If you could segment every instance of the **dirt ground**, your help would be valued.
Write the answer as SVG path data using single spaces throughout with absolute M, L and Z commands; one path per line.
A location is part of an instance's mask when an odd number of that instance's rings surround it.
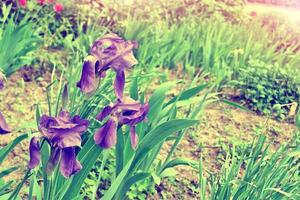
M 47 75 L 45 79 L 42 74 L 34 72 L 30 69 L 24 69 L 10 76 L 5 83 L 5 88 L 0 93 L 0 110 L 5 117 L 6 121 L 13 130 L 13 132 L 9 134 L 5 135 L 0 135 L 0 148 L 6 145 L 16 137 L 25 133 L 25 129 L 35 131 L 36 129 L 35 112 L 36 106 L 39 102 L 44 108 L 46 104 L 46 93 L 45 86 L 50 82 L 49 77 L 51 76 Z M 21 168 L 19 170 L 11 174 L 9 178 L 18 179 L 22 177 L 23 171 L 26 167 L 26 165 L 28 158 L 28 142 L 24 141 L 19 145 L 10 153 L 8 157 L 0 167 L 2 169 L 13 166 L 18 166 Z
M 280 122 L 263 116 L 259 116 L 254 113 L 245 111 L 220 103 L 216 103 L 208 107 L 205 114 L 202 119 L 200 125 L 196 131 L 191 131 L 191 133 L 187 133 L 178 148 L 175 154 L 175 157 L 187 158 L 199 162 L 201 153 L 203 157 L 204 169 L 215 173 L 222 167 L 220 162 L 225 156 L 225 149 L 234 145 L 238 151 L 238 149 L 251 144 L 253 140 L 260 134 L 266 134 L 272 144 L 272 148 L 276 149 L 278 145 L 287 142 L 293 135 L 297 128 L 292 124 L 285 122 Z M 196 190 L 192 190 L 197 186 L 198 175 L 196 171 L 191 168 L 183 167 L 177 167 L 178 176 L 171 181 L 165 181 L 159 186 L 169 191 L 168 193 L 170 199 L 199 199 L 199 195 Z M 164 149 L 164 151 L 170 149 L 171 144 L 167 144 Z

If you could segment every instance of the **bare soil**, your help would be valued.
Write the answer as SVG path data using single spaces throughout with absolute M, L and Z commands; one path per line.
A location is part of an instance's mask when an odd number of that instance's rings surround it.
M 35 112 L 36 106 L 39 102 L 44 108 L 46 104 L 46 92 L 45 88 L 50 82 L 48 72 L 44 75 L 30 68 L 26 68 L 10 76 L 5 83 L 5 87 L 0 93 L 0 109 L 1 113 L 5 116 L 6 120 L 13 132 L 9 134 L 5 135 L 0 135 L 0 148 L 8 144 L 16 137 L 25 133 L 25 128 L 28 132 L 28 130 L 36 131 Z M 11 152 L 6 160 L 2 164 L 0 168 L 4 169 L 8 167 L 15 166 L 20 166 L 19 170 L 11 174 L 8 178 L 11 179 L 21 179 L 24 169 L 26 169 L 26 165 L 28 158 L 28 141 L 25 141 L 20 144 Z
M 201 121 L 201 125 L 196 130 L 186 134 L 174 156 L 175 157 L 187 158 L 199 162 L 201 153 L 203 157 L 204 169 L 213 172 L 217 172 L 221 169 L 222 165 L 220 161 L 224 159 L 226 154 L 226 148 L 235 146 L 237 150 L 251 144 L 253 140 L 260 134 L 264 134 L 268 137 L 274 151 L 280 144 L 287 142 L 293 135 L 297 128 L 291 123 L 277 121 L 264 116 L 259 116 L 252 112 L 245 111 L 220 103 L 216 103 L 208 107 Z M 200 197 L 197 190 L 198 174 L 196 170 L 190 167 L 177 167 L 176 169 L 178 173 L 176 177 L 163 182 L 159 187 L 160 195 L 152 198 L 159 199 L 163 197 L 166 199 L 199 199 Z M 166 151 L 170 149 L 171 144 L 169 142 L 164 148 L 162 154 L 166 154 Z

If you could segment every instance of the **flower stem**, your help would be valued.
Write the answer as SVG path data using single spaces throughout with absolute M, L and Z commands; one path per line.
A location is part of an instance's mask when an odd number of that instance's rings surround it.
M 23 179 L 22 179 L 21 183 L 19 183 L 15 189 L 11 194 L 8 199 L 10 200 L 14 200 L 18 198 L 18 195 L 21 190 L 23 186 L 27 180 L 31 175 L 30 170 L 27 170 L 26 174 L 25 174 Z
M 95 186 L 94 189 L 92 197 L 92 199 L 96 199 L 95 200 L 97 199 L 97 193 L 98 187 L 100 184 L 102 173 L 107 160 L 109 154 L 109 150 L 104 150 L 103 153 L 103 157 L 101 165 L 99 172 L 97 181 Z

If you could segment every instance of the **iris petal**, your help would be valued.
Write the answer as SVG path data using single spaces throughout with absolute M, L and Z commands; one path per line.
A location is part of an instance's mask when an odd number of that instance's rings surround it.
M 40 150 L 39 139 L 37 137 L 33 137 L 30 142 L 29 150 L 30 154 L 30 158 L 28 166 L 29 169 L 32 169 L 38 166 L 40 162 L 41 157 Z
M 72 175 L 78 172 L 82 167 L 80 163 L 76 158 L 75 152 L 75 148 L 73 147 L 70 147 L 62 149 L 62 153 L 60 167 L 60 171 L 65 178 L 69 178 Z
M 94 136 L 95 143 L 99 145 L 101 147 L 105 149 L 110 148 L 112 148 L 116 143 L 117 125 L 116 121 L 112 119 L 109 119 L 105 124 L 104 126 L 97 130 Z
M 98 83 L 98 81 L 96 75 L 96 64 L 97 60 L 92 56 L 89 56 L 84 63 L 82 70 L 82 73 L 81 78 L 79 82 L 77 82 L 77 85 L 83 93 L 88 94 L 93 92 L 97 89 Z
M 51 141 L 54 145 L 60 148 L 72 147 L 76 146 L 80 146 L 81 144 L 81 135 L 78 133 L 73 132 L 69 132 L 69 133 L 62 134 L 60 135 L 56 135 Z
M 137 64 L 137 60 L 135 58 L 133 54 L 133 49 L 138 47 L 137 46 L 137 42 L 131 41 L 126 41 L 117 35 L 113 33 L 110 33 L 105 35 L 100 39 L 96 40 L 93 45 L 90 53 L 98 59 L 100 63 L 100 69 L 106 69 L 108 66 L 116 71 L 122 71 L 126 68 L 128 68 L 136 64 Z
M 101 121 L 105 119 L 108 115 L 110 115 L 113 109 L 113 107 L 109 106 L 108 106 L 104 107 L 104 108 L 100 113 L 99 112 L 95 118 L 99 121 Z
M 149 105 L 147 104 L 141 105 L 143 104 L 137 103 L 139 104 L 135 104 L 129 103 L 128 105 L 125 101 L 124 103 L 121 102 L 120 104 L 116 106 L 118 108 L 123 110 L 122 114 L 119 118 L 120 124 L 127 124 L 131 126 L 134 126 L 144 120 L 145 120 L 146 116 L 148 113 L 149 109 Z
M 85 119 L 83 119 L 78 115 L 74 115 L 76 116 L 72 117 L 71 121 L 73 124 L 77 124 L 76 125 L 73 130 L 73 131 L 78 132 L 85 132 L 87 129 L 89 125 L 89 121 Z
M 60 148 L 79 146 L 81 145 L 81 134 L 85 132 L 87 129 L 89 124 L 89 120 L 82 119 L 77 115 L 71 118 L 69 112 L 65 111 L 61 111 L 58 117 L 51 117 L 44 115 L 40 118 L 39 127 L 40 130 L 43 134 L 43 136 L 50 140 L 53 146 L 56 146 Z
M 88 128 L 89 124 L 88 120 L 83 119 L 78 115 L 71 117 L 69 112 L 62 110 L 57 117 L 53 117 L 45 115 L 40 118 L 39 125 L 39 129 L 42 134 L 44 139 L 50 144 L 51 148 L 51 152 L 47 167 L 47 173 L 50 174 L 54 171 L 53 170 L 59 161 L 60 159 L 60 170 L 63 176 L 67 178 L 79 171 L 82 167 L 78 160 L 76 160 L 75 147 L 80 146 L 82 141 L 81 136 Z M 35 144 L 35 139 L 30 146 L 31 150 L 31 160 L 28 167 L 34 167 L 40 158 L 36 153 L 38 148 Z
M 135 126 L 142 121 L 145 120 L 149 110 L 149 104 L 142 104 L 138 102 L 133 100 L 134 99 L 124 97 L 123 99 L 118 99 L 116 103 L 112 106 L 108 106 L 102 110 L 102 112 L 98 114 L 96 118 L 100 121 L 106 117 L 110 115 L 112 118 L 107 121 L 104 126 L 97 130 L 94 136 L 95 143 L 104 148 L 109 148 L 113 147 L 116 143 L 117 127 L 125 124 L 130 126 L 130 135 L 132 148 L 135 149 L 137 146 L 138 140 L 138 136 L 135 130 Z

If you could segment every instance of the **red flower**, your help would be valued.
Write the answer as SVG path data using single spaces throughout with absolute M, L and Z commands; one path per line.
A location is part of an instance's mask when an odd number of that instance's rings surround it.
M 254 11 L 253 10 L 250 14 L 251 17 L 256 17 L 257 15 L 258 14 Z
M 27 4 L 27 0 L 19 0 L 19 2 L 20 6 L 24 8 L 24 6 L 25 8 Z
M 50 4 L 55 2 L 55 0 L 49 0 L 46 2 L 50 3 Z
M 47 2 L 44 2 L 47 0 L 37 0 L 37 2 L 39 5 L 43 5 Z
M 54 11 L 57 13 L 61 13 L 63 11 L 64 7 L 62 4 L 58 3 L 56 3 L 53 7 Z

